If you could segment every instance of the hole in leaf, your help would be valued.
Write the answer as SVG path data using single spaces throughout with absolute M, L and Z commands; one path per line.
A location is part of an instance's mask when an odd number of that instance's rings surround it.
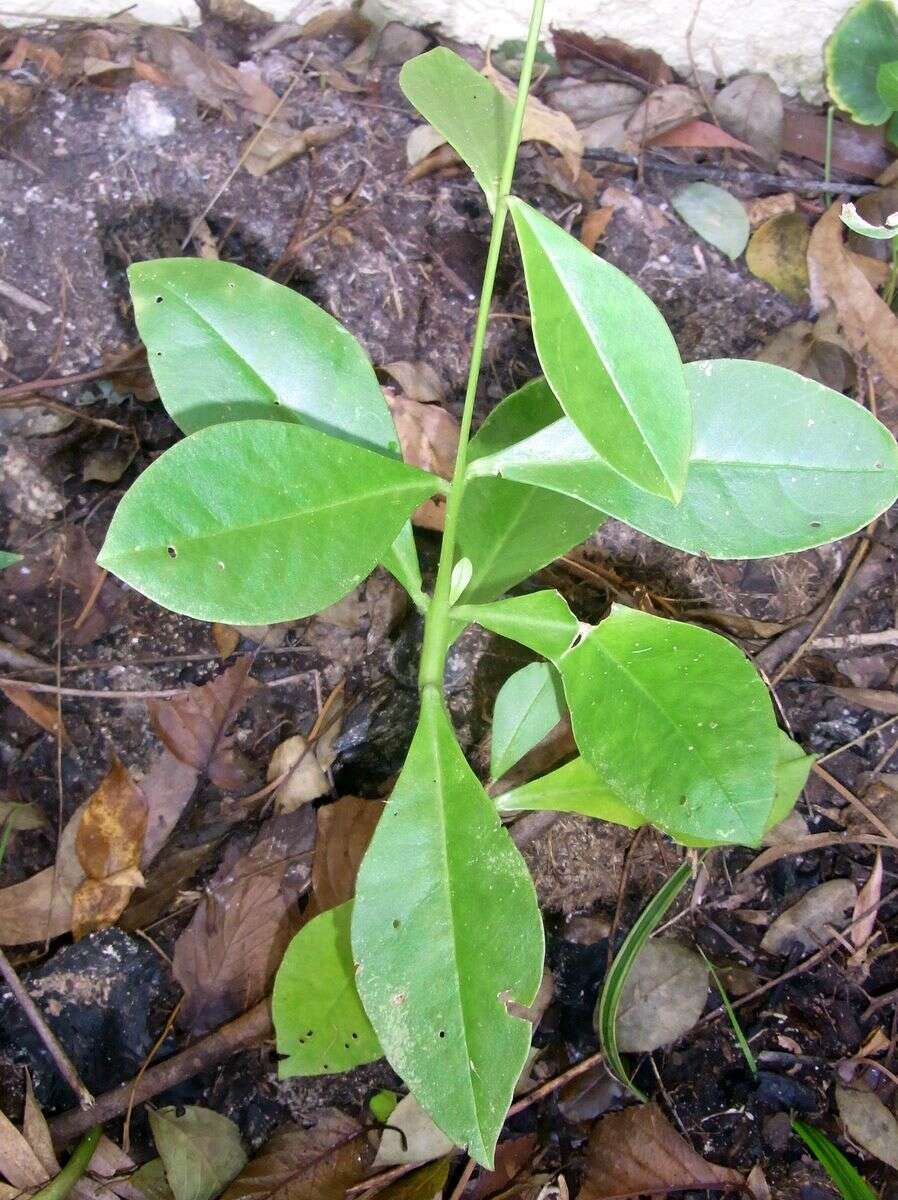
M 155 298 L 155 302 L 158 304 L 163 302 L 163 296 L 158 294 Z
M 446 1035 L 444 1030 L 440 1030 L 438 1034 L 438 1035 L 440 1039 L 444 1039 Z
M 325 1071 L 329 1069 L 329 1067 L 327 1063 L 323 1063 L 322 1066 Z
M 312 1037 L 314 1032 L 312 1029 L 308 1029 L 306 1037 Z
M 395 918 L 392 923 L 393 928 L 398 930 L 401 926 L 401 921 L 399 918 Z
M 177 551 L 175 545 L 169 545 L 167 548 L 167 552 L 170 558 L 177 558 Z
M 357 1034 L 359 1033 L 353 1032 L 351 1036 L 352 1036 L 352 1039 L 357 1040 L 358 1040 L 359 1035 Z
M 344 1048 L 347 1050 L 351 1049 L 350 1048 L 350 1044 L 351 1043 L 348 1042 L 344 1043 Z
M 810 527 L 814 529 L 818 529 L 822 526 L 820 521 L 810 521 Z

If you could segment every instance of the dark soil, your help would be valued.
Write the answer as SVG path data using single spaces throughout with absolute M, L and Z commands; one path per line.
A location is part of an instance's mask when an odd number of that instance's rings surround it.
M 294 266 L 292 284 L 340 319 L 366 346 L 375 364 L 420 359 L 435 368 L 459 412 L 489 217 L 477 186 L 461 171 L 406 183 L 405 140 L 416 121 L 387 66 L 370 96 L 337 91 L 304 65 L 312 54 L 338 65 L 352 44 L 334 37 L 292 42 L 254 57 L 277 92 L 299 77 L 281 114 L 295 126 L 345 122 L 349 131 L 328 146 L 257 180 L 239 169 L 207 216 L 221 256 L 265 273 L 280 261 L 289 240 L 305 239 Z M 135 339 L 124 270 L 131 261 L 178 254 L 192 222 L 226 181 L 253 126 L 245 115 L 208 112 L 185 92 L 133 81 L 119 87 L 58 87 L 43 81 L 32 109 L 6 127 L 0 147 L 0 276 L 50 308 L 41 317 L 0 296 L 4 382 L 91 370 Z M 133 463 L 114 485 L 82 480 L 86 456 L 128 444 L 121 434 L 41 408 L 0 407 L 2 545 L 25 553 L 25 565 L 0 576 L 0 642 L 53 666 L 60 629 L 63 684 L 76 689 L 154 690 L 206 682 L 222 667 L 209 626 L 166 612 L 110 581 L 104 585 L 93 630 L 74 626 L 87 597 L 59 580 L 60 539 L 78 531 L 96 549 L 122 490 L 179 435 L 159 404 L 117 378 L 54 390 L 54 399 L 132 429 L 140 445 Z M 894 1071 L 896 1008 L 887 1004 L 865 1019 L 870 1000 L 895 986 L 894 955 L 882 949 L 864 973 L 838 948 L 825 962 L 775 987 L 742 1011 L 744 1027 L 763 1070 L 753 1080 L 723 1019 L 706 1025 L 638 1071 L 638 1081 L 674 1113 L 701 1153 L 740 1170 L 761 1162 L 776 1197 L 831 1195 L 783 1123 L 789 1111 L 809 1114 L 836 1135 L 831 1094 L 836 1070 L 879 1026 L 892 1043 L 885 1063 Z M 259 651 L 253 674 L 264 683 L 297 674 L 290 686 L 259 690 L 237 720 L 237 743 L 246 756 L 246 795 L 261 786 L 271 748 L 289 734 L 309 731 L 321 701 L 344 676 L 350 699 L 335 770 L 335 794 L 383 795 L 403 759 L 414 718 L 419 620 L 407 611 L 390 625 L 380 618 L 385 582 L 379 578 L 350 629 L 326 615 L 286 627 L 281 644 Z M 526 848 L 546 915 L 556 998 L 539 1031 L 546 1077 L 597 1048 L 590 1018 L 605 967 L 611 925 L 624 931 L 676 861 L 672 845 L 645 835 L 624 868 L 632 833 L 582 818 L 564 816 Z M 661 612 L 702 613 L 757 653 L 771 646 L 771 630 L 744 621 L 795 623 L 831 594 L 855 547 L 855 539 L 776 561 L 716 564 L 671 551 L 611 521 L 577 555 L 581 570 L 560 562 L 541 575 L 585 618 L 598 616 L 616 588 Z M 705 244 L 674 216 L 667 179 L 650 171 L 643 182 L 590 164 L 617 208 L 600 251 L 647 290 L 670 322 L 685 359 L 751 355 L 768 335 L 806 313 Z M 18 962 L 90 1086 L 101 1091 L 134 1075 L 178 997 L 165 957 L 187 919 L 182 909 L 149 929 L 153 941 L 115 930 L 19 955 Z M 55 741 L 11 703 L 2 703 L 2 794 L 36 802 L 49 827 L 17 834 L 0 868 L 0 885 L 14 883 L 53 862 L 57 824 L 89 796 L 115 754 L 140 773 L 159 747 L 144 705 L 77 696 L 63 699 L 70 741 L 57 782 Z M 710 855 L 705 897 L 674 926 L 684 942 L 700 945 L 747 992 L 793 965 L 758 951 L 763 929 L 742 919 L 746 909 L 777 914 L 815 883 L 841 876 L 865 882 L 873 855 L 858 845 L 847 844 L 782 860 L 747 881 L 737 877 L 753 855 L 740 849 Z M 158 1101 L 202 1102 L 233 1116 L 255 1148 L 279 1122 L 329 1103 L 355 1110 L 373 1090 L 396 1080 L 384 1064 L 343 1077 L 278 1082 L 273 1045 L 239 1055 Z M 833 694 L 831 685 L 893 686 L 896 646 L 868 650 L 810 650 L 776 691 L 784 723 L 807 750 L 825 753 L 852 741 L 884 717 Z M 477 416 L 535 373 L 521 273 L 510 245 L 504 259 Z M 519 648 L 494 638 L 469 634 L 453 661 L 451 702 L 465 748 L 477 754 L 500 682 L 525 661 Z M 17 1117 L 25 1062 L 49 1112 L 72 1104 L 8 998 L 0 995 L 0 1107 Z M 876 569 L 825 632 L 834 635 L 892 628 L 898 602 L 889 516 L 878 525 Z M 621 1103 L 620 1089 L 605 1085 L 574 1121 L 552 1099 L 515 1119 L 514 1130 L 536 1129 L 574 1181 L 588 1120 Z M 233 801 L 206 783 L 174 837 L 181 848 L 240 832 L 247 820 Z M 521 194 L 565 225 L 576 221 L 582 207 L 543 181 L 538 154 L 526 149 L 519 174 Z M 887 728 L 826 764 L 849 787 L 861 789 L 894 736 Z M 842 799 L 814 778 L 800 806 L 813 833 L 840 828 Z M 229 63 L 252 57 L 250 32 L 210 22 L 197 37 Z M 174 132 L 149 141 L 133 117 L 152 102 L 174 116 Z M 881 948 L 898 941 L 896 902 L 880 908 Z M 197 898 L 217 859 L 215 851 L 190 882 L 185 896 Z M 893 1197 L 898 1190 L 872 1158 L 865 1173 Z M 432 568 L 436 538 L 420 532 L 421 555 Z M 887 853 L 883 895 L 895 886 L 895 856 Z M 29 667 L 7 657 L 3 673 L 21 678 Z M 138 1118 L 135 1152 L 150 1151 Z M 172 1034 L 163 1056 L 184 1043 Z M 53 670 L 29 676 L 52 683 Z

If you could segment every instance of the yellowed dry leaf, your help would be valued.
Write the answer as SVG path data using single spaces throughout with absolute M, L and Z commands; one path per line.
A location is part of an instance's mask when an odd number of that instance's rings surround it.
M 699 94 L 683 84 L 669 84 L 651 92 L 626 121 L 622 147 L 625 152 L 636 153 L 655 138 L 700 116 L 706 109 Z
M 550 108 L 532 94 L 527 101 L 522 132 L 522 142 L 537 141 L 553 146 L 561 155 L 573 180 L 577 180 L 580 173 L 584 148 L 583 137 L 567 114 L 555 109 Z M 517 85 L 496 69 L 488 57 L 482 72 L 506 97 L 513 101 L 517 93 Z
M 60 727 L 56 707 L 50 705 L 39 699 L 35 693 L 26 688 L 10 684 L 0 684 L 0 688 L 10 701 L 46 731 L 55 736 Z M 61 724 L 63 743 L 69 742 L 64 724 Z
M 212 627 L 212 636 L 221 659 L 229 658 L 235 651 L 240 641 L 241 635 L 239 630 L 232 626 L 216 622 Z
M 797 204 L 795 193 L 787 192 L 757 198 L 746 202 L 745 206 L 748 215 L 749 221 L 753 228 L 776 216 L 796 211 Z
M 878 915 L 877 906 L 881 897 L 883 874 L 883 868 L 881 851 L 877 850 L 874 864 L 869 877 L 859 892 L 854 908 L 851 935 L 853 945 L 859 950 L 865 946 L 872 935 Z
M 746 265 L 755 276 L 763 280 L 795 302 L 800 303 L 806 298 L 808 286 L 808 257 L 809 230 L 804 218 L 795 212 L 784 212 L 765 221 L 753 233 L 746 249 Z
M 870 356 L 871 364 L 893 398 L 898 392 L 898 320 L 849 255 L 843 239 L 843 226 L 840 218 L 841 202 L 837 200 L 817 223 L 811 234 L 808 250 L 808 263 L 812 304 L 821 311 L 830 303 L 834 306 L 843 334 L 853 353 Z
M 604 235 L 616 209 L 610 206 L 603 206 L 586 212 L 581 225 L 580 240 L 590 251 L 594 250 L 599 239 Z
M 28 109 L 33 99 L 33 89 L 26 84 L 17 82 L 11 79 L 0 78 L 0 108 L 13 116 L 20 115 Z
M 126 906 L 135 887 L 144 883 L 139 867 L 147 825 L 147 801 L 122 763 L 116 759 L 106 776 L 88 801 L 78 829 L 75 844 L 78 859 L 87 877 L 74 893 L 72 907 L 72 933 L 77 939 L 94 930 L 104 928 L 114 923 Z

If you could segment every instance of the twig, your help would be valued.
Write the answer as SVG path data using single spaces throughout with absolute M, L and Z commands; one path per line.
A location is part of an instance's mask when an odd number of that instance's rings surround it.
M 828 188 L 849 196 L 860 196 L 879 190 L 878 185 L 803 179 L 787 175 L 743 169 L 733 169 L 694 163 L 676 162 L 648 151 L 643 154 L 643 165 L 646 170 L 656 170 L 669 174 L 707 181 L 732 183 L 740 186 L 774 188 L 780 191 L 791 191 L 809 195 L 822 195 Z M 638 169 L 640 161 L 638 157 L 615 151 L 602 148 L 585 150 L 583 157 L 588 160 L 611 163 Z
M 82 1110 L 80 1115 L 85 1117 L 84 1130 L 96 1122 L 93 1110 L 94 1098 L 81 1080 L 73 1063 L 51 1029 L 2 949 L 0 947 L 0 973 L 28 1019 L 32 1027 L 52 1059 L 59 1072 L 77 1097 Z
M 813 649 L 849 649 L 890 644 L 898 644 L 898 629 L 893 628 L 887 630 L 848 634 L 840 636 L 834 636 L 820 637 L 813 639 Z
M 220 1027 L 188 1048 L 145 1071 L 141 1079 L 128 1081 L 97 1098 L 90 1112 L 71 1110 L 50 1120 L 50 1126 L 55 1144 L 62 1145 L 79 1136 L 92 1124 L 106 1122 L 124 1114 L 132 1100 L 135 1106 L 222 1062 L 233 1054 L 271 1035 L 273 1030 L 267 998 L 236 1019 Z
M 812 767 L 813 772 L 821 778 L 854 808 L 864 816 L 868 822 L 874 826 L 884 838 L 888 839 L 889 845 L 898 850 L 898 838 L 885 822 L 872 810 L 842 783 L 823 768 L 818 763 L 814 763 Z
M 817 764 L 819 765 L 837 756 L 881 732 L 888 727 L 898 721 L 898 714 L 886 719 L 850 741 L 834 749 L 817 759 Z
M 0 684 L 18 687 L 28 691 L 47 693 L 63 696 L 98 699 L 139 701 L 149 699 L 165 699 L 188 694 L 189 688 L 146 690 L 88 689 L 79 689 L 4 677 L 0 677 Z M 259 682 L 262 688 L 277 688 L 295 683 L 306 678 L 307 672 L 301 672 L 268 682 Z
M 511 1106 L 508 1113 L 508 1118 L 523 1111 L 539 1100 L 553 1093 L 573 1079 L 586 1072 L 603 1060 L 604 1056 L 603 1052 L 599 1051 L 581 1061 L 552 1079 L 540 1085 Z
M 18 306 L 39 316 L 46 316 L 52 311 L 51 307 L 43 302 L 35 299 L 8 282 L 0 279 L 0 295 Z
M 144 1060 L 132 1085 L 129 1103 L 125 1115 L 122 1137 L 122 1148 L 125 1154 L 130 1154 L 130 1126 L 134 1103 L 134 1098 L 136 1089 L 171 1030 L 182 1006 L 185 997 L 182 995 L 168 1017 L 162 1031 Z
M 473 1158 L 469 1157 L 463 1171 L 451 1193 L 449 1200 L 459 1200 L 466 1188 L 472 1176 L 477 1164 Z
M 100 379 L 104 379 L 120 370 L 143 352 L 143 345 L 138 345 L 123 352 L 104 366 L 87 371 L 50 379 L 42 378 L 30 381 L 26 381 L 0 389 L 0 407 L 10 407 L 20 398 L 29 396 L 38 391 L 61 389 L 80 383 L 91 382 Z

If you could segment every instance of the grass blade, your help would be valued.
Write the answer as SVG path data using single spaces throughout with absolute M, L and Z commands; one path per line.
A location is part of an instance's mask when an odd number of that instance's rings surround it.
M 757 1062 L 750 1047 L 727 994 L 714 966 L 699 947 L 699 952 L 704 960 L 714 983 L 717 989 L 730 1022 L 737 1042 L 748 1066 L 753 1076 L 757 1077 L 758 1071 Z
M 876 1200 L 876 1194 L 842 1153 L 827 1137 L 813 1127 L 800 1120 L 793 1118 L 792 1127 L 814 1156 L 824 1168 L 844 1200 Z
M 616 1031 L 617 1016 L 623 989 L 635 959 L 674 901 L 691 875 L 691 864 L 686 860 L 665 883 L 642 912 L 609 967 L 595 1013 L 595 1024 L 608 1067 L 616 1076 L 639 1099 L 645 1101 L 645 1097 L 631 1081 L 623 1064 L 617 1044 Z

